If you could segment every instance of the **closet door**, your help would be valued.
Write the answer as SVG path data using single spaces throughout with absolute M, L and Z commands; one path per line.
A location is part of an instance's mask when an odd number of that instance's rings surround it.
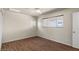
M 2 17 L 2 13 L 0 11 L 0 49 L 1 51 L 1 46 L 2 34 L 2 21 L 3 21 Z
M 73 47 L 78 48 L 79 48 L 79 12 L 75 12 L 74 14 L 73 12 L 73 28 L 72 33 L 73 37 L 72 35 L 72 40 L 73 42 L 72 43 Z

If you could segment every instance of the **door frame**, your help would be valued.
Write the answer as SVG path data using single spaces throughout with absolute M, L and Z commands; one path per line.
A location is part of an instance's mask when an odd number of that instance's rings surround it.
M 3 14 L 2 9 L 1 7 L 0 14 L 1 14 L 0 17 L 1 17 L 0 22 L 0 51 L 1 49 L 2 43 L 2 39 L 3 27 Z

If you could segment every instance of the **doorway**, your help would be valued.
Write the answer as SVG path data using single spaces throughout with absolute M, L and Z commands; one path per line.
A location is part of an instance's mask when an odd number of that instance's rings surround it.
M 1 46 L 2 34 L 2 20 L 3 22 L 2 17 L 2 13 L 0 11 L 0 49 L 1 51 Z

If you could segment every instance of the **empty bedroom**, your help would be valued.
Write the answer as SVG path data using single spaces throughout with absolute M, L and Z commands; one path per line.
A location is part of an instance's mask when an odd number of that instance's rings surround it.
M 79 51 L 79 8 L 0 8 L 0 36 L 1 34 L 0 39 L 0 50 L 3 51 Z

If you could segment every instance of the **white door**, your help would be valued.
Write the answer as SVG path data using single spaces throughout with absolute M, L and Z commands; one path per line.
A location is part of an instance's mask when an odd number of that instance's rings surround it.
M 2 13 L 0 11 L 0 49 L 1 51 L 1 46 L 2 34 L 2 21 L 3 21 L 2 17 Z
M 75 12 L 74 14 L 73 12 L 73 28 L 72 33 L 73 37 L 72 35 L 72 40 L 73 42 L 72 43 L 73 47 L 78 48 L 79 48 L 79 12 Z

